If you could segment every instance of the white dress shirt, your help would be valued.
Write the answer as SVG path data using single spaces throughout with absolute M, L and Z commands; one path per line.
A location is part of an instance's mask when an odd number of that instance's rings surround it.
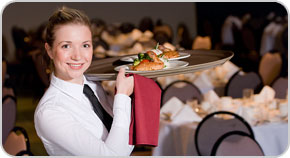
M 87 97 L 83 93 L 83 85 L 67 82 L 58 78 L 52 73 L 51 84 L 40 101 L 37 107 L 34 115 L 34 119 L 36 131 L 43 143 L 46 150 L 49 155 L 60 155 L 101 156 L 110 155 L 125 156 L 129 156 L 135 146 L 129 145 L 129 131 L 131 112 L 131 99 L 127 95 L 121 94 L 115 94 L 113 106 L 110 103 L 103 89 L 100 84 L 88 81 L 84 78 L 84 84 L 88 84 L 100 101 L 105 110 L 113 117 L 113 121 L 111 129 L 109 133 L 104 125 L 94 111 L 92 105 Z

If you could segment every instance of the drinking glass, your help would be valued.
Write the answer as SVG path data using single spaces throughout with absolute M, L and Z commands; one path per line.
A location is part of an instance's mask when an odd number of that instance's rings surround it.
M 249 88 L 245 88 L 247 89 L 243 89 L 243 99 L 250 100 L 252 99 L 254 92 L 254 90 Z

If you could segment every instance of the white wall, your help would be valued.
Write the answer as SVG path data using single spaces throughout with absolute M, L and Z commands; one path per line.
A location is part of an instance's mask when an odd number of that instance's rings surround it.
M 17 2 L 10 4 L 4 8 L 2 16 L 2 29 L 3 33 L 7 40 L 9 52 L 8 60 L 13 60 L 14 56 L 14 46 L 13 41 L 11 35 L 11 30 L 14 25 L 21 27 L 27 31 L 34 28 L 38 27 L 39 25 L 47 20 L 54 10 L 64 5 L 70 7 L 82 10 L 91 18 L 95 18 L 95 17 L 103 19 L 107 24 L 114 23 L 131 22 L 138 26 L 140 20 L 145 16 L 149 16 L 156 22 L 157 19 L 162 19 L 163 22 L 171 25 L 176 36 L 177 27 L 180 22 L 184 22 L 188 27 L 190 32 L 193 37 L 196 35 L 196 14 L 195 3 L 191 2 L 159 2 L 161 3 L 151 2 L 144 3 L 138 2 L 110 2 L 106 3 L 102 2 L 93 2 L 95 3 L 83 2 L 79 3 L 73 2 L 66 3 L 62 2 L 61 3 L 51 2 L 52 3 L 44 2 Z

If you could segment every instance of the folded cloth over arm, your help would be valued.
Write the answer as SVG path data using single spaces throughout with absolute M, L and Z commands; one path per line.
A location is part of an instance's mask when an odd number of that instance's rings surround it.
M 144 145 L 157 146 L 158 144 L 159 121 L 160 117 L 160 108 L 161 94 L 161 90 L 157 84 L 151 79 L 135 74 L 129 74 L 134 76 L 134 91 L 132 101 L 131 121 L 129 135 L 129 145 Z

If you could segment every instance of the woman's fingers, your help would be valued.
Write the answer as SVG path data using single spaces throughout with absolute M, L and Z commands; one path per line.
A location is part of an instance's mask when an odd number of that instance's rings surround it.
M 122 67 L 119 71 L 118 76 L 117 74 L 117 78 L 116 85 L 117 93 L 122 93 L 127 95 L 131 95 L 133 91 L 134 84 L 134 80 L 133 76 L 127 77 L 125 75 L 125 69 L 123 68 Z
M 120 78 L 125 77 L 125 68 L 120 68 L 117 78 L 122 77 Z

